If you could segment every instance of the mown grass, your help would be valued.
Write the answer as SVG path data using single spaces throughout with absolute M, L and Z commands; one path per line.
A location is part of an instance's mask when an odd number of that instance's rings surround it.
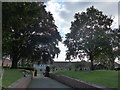
M 45 72 L 43 71 L 37 71 L 37 74 L 43 74 Z
M 56 71 L 53 73 L 57 74 L 61 74 L 65 75 L 78 79 L 89 82 L 91 82 L 101 85 L 106 86 L 112 88 L 118 88 L 118 76 L 120 78 L 118 74 L 120 71 L 118 72 L 119 71 L 109 70 L 102 70 L 88 71 L 66 71 L 60 70 L 62 71 Z
M 2 85 L 3 87 L 7 87 L 22 77 L 23 77 L 23 71 L 25 70 L 17 69 L 12 69 L 6 68 L 5 67 L 3 76 L 2 81 Z

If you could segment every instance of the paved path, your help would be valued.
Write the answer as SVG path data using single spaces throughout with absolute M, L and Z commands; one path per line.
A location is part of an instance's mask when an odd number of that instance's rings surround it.
M 29 88 L 65 88 L 71 90 L 75 90 L 73 89 L 72 88 L 61 83 L 55 80 L 51 79 L 47 77 L 45 77 L 41 74 L 38 74 L 36 78 L 35 76 L 32 81 L 28 87 Z

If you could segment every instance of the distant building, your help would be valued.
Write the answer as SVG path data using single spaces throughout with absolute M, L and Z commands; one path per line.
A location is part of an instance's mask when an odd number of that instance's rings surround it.
M 71 66 L 77 64 L 75 63 L 80 63 L 81 61 L 77 62 L 71 62 L 63 61 L 65 62 L 58 61 L 60 62 L 54 62 L 53 64 L 56 68 L 57 69 L 62 69 L 67 70 L 71 68 L 73 70 L 75 70 L 74 66 Z M 81 70 L 89 70 L 90 68 L 90 63 L 85 61 L 82 61 L 83 62 L 84 66 L 85 67 L 81 67 Z
M 63 61 L 65 62 L 61 61 L 63 62 L 59 61 L 58 63 L 58 61 L 54 61 L 53 65 L 57 67 L 62 68 L 68 65 L 70 65 L 74 62 L 69 62 Z
M 33 62 L 33 66 L 36 70 L 41 71 L 45 71 L 46 67 L 46 66 L 50 66 L 50 62 L 49 62 L 45 64 L 41 61 L 42 62 Z
M 46 67 L 46 66 L 50 66 L 47 64 L 43 64 L 37 65 L 39 64 L 33 64 L 33 66 L 36 70 L 41 71 L 45 71 Z
M 2 60 L 2 66 L 11 67 L 12 66 L 12 62 L 9 58 L 3 57 Z

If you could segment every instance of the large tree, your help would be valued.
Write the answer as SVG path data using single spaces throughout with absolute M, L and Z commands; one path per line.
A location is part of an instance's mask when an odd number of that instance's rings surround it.
M 108 44 L 109 46 L 110 42 L 108 35 L 107 35 L 111 29 L 111 27 L 110 27 L 113 21 L 111 18 L 111 17 L 104 15 L 102 11 L 100 11 L 92 6 L 93 7 L 87 8 L 86 12 L 76 13 L 74 17 L 76 19 L 72 22 L 71 23 L 71 29 L 70 27 L 71 32 L 67 34 L 66 35 L 66 40 L 64 42 L 67 47 L 68 47 L 67 54 L 67 59 L 75 58 L 83 56 L 87 56 L 88 58 L 91 62 L 91 70 L 94 70 L 94 60 L 95 56 L 108 49 Z
M 58 55 L 60 52 L 59 48 L 57 46 L 59 41 L 61 41 L 61 35 L 60 37 L 58 30 L 57 32 L 57 27 L 54 23 L 54 18 L 53 20 L 52 14 L 46 12 L 42 12 L 44 16 L 42 18 L 40 17 L 39 16 L 38 20 L 26 28 L 29 32 L 30 30 L 30 33 L 28 41 L 25 46 L 28 46 L 23 48 L 28 49 L 26 53 L 27 55 L 27 52 L 31 52 L 31 54 L 32 55 L 28 54 L 33 61 L 41 59 L 39 60 L 41 60 L 45 63 L 47 63 L 47 61 L 52 60 L 55 56 L 56 53 Z M 23 51 L 24 53 L 24 50 Z
M 52 55 L 51 54 L 52 50 L 54 50 L 58 49 L 59 50 L 57 47 L 59 41 L 61 41 L 61 38 L 58 31 L 57 32 L 57 27 L 54 23 L 54 20 L 51 13 L 46 11 L 44 3 L 39 3 L 33 2 L 29 3 L 27 2 L 21 3 L 15 2 L 17 3 L 3 3 L 3 10 L 2 8 L 3 14 L 3 54 L 10 54 L 12 61 L 12 68 L 16 68 L 17 66 L 18 61 L 24 58 L 25 59 L 31 59 L 31 58 L 36 60 L 36 59 L 40 58 L 41 55 L 44 55 L 39 53 L 46 52 L 46 50 L 44 51 L 43 50 L 41 51 L 40 46 L 42 46 L 41 48 L 44 48 L 45 46 L 53 47 L 51 51 L 47 48 L 47 54 L 49 51 L 50 58 Z M 58 54 L 60 52 L 56 52 L 53 54 Z
M 115 29 L 111 30 L 109 34 L 108 34 L 110 38 L 110 45 L 107 47 L 109 47 L 107 52 L 105 53 L 108 57 L 110 61 L 110 69 L 114 69 L 115 67 L 114 63 L 116 58 L 118 58 L 119 61 L 120 53 L 120 29 L 118 28 L 119 29 Z
M 119 48 L 120 44 L 119 41 L 120 43 L 120 29 L 112 29 L 108 32 L 110 33 L 107 33 L 107 35 L 109 39 L 109 43 L 107 47 L 104 51 L 99 53 L 99 55 L 95 56 L 94 55 L 95 63 L 96 63 L 100 64 L 108 68 L 108 69 L 112 69 L 112 71 L 115 67 L 115 59 L 119 58 L 118 59 L 119 61 L 120 53 L 120 46 Z
M 10 3 L 8 2 L 4 2 L 6 3 L 2 3 L 2 25 L 3 41 L 2 40 L 3 48 L 3 57 L 4 55 L 8 55 L 10 54 L 12 61 L 12 67 L 16 67 L 17 63 L 18 59 L 19 61 L 20 55 L 20 49 L 23 43 L 26 42 L 27 37 L 24 36 L 22 32 L 24 31 L 20 29 L 22 29 L 32 22 L 33 22 L 35 18 L 36 19 L 40 12 L 38 12 L 39 9 L 40 11 L 42 7 L 43 7 L 41 3 L 41 7 L 37 6 L 40 4 L 36 3 L 24 3 L 26 2 L 22 3 L 14 2 L 15 3 L 11 2 Z
M 38 13 L 39 15 L 38 9 L 39 11 L 41 7 L 38 7 L 37 3 L 21 3 L 13 2 L 15 3 L 9 2 L 5 2 L 3 3 L 2 4 L 2 31 L 3 39 L 2 37 L 3 41 L 2 43 L 3 45 L 3 55 L 4 55 L 11 52 L 11 48 L 10 44 L 12 44 L 11 42 L 16 40 L 18 41 L 22 41 L 19 38 L 21 34 L 22 34 L 20 30 L 26 26 L 30 23 L 36 18 L 37 18 Z

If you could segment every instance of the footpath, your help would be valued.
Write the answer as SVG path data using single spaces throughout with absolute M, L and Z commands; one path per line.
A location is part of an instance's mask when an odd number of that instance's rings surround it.
M 37 76 L 33 78 L 33 79 L 29 85 L 28 88 L 65 88 L 70 90 L 74 90 L 74 89 L 66 85 L 59 82 L 48 77 L 44 77 L 42 74 L 38 74 Z

